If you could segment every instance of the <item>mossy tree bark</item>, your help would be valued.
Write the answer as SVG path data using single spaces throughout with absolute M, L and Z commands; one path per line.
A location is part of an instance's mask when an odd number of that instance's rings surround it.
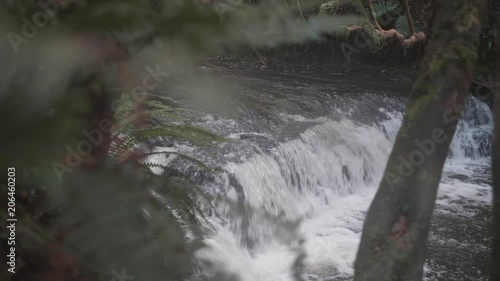
M 500 78 L 500 21 L 497 21 L 497 37 L 495 45 L 495 53 L 496 57 L 495 66 L 495 79 L 496 83 L 495 92 L 496 95 L 493 100 L 494 102 L 494 118 L 495 122 L 493 148 L 493 199 L 493 226 L 492 228 L 493 232 L 491 272 L 490 281 L 500 281 L 500 257 L 500 99 L 499 101 L 500 93 L 500 88 L 498 79 Z
M 413 85 L 402 126 L 399 132 L 377 193 L 368 211 L 355 264 L 355 281 L 376 280 L 422 280 L 428 234 L 442 171 L 463 107 L 464 101 L 468 94 L 476 60 L 482 15 L 486 0 L 459 0 L 453 1 L 439 0 L 433 33 L 420 66 L 420 71 Z

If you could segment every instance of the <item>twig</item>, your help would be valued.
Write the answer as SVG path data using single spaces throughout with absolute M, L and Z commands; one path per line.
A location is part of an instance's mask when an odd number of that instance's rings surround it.
M 382 31 L 383 30 L 381 26 L 379 24 L 376 18 L 376 15 L 373 8 L 372 2 L 371 0 L 367 0 L 368 4 L 369 13 L 372 21 L 373 21 L 374 25 L 374 27 L 378 30 Z
M 408 0 L 403 0 L 404 5 L 406 9 L 406 11 L 408 22 L 410 29 L 411 34 L 413 35 L 415 34 L 415 30 L 413 20 L 410 11 L 409 3 Z

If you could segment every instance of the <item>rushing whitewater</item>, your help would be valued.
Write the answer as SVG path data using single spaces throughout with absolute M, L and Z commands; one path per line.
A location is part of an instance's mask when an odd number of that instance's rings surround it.
M 184 144 L 175 144 L 154 150 L 180 151 L 201 159 L 222 172 L 220 178 L 200 180 L 202 187 L 215 198 L 216 214 L 207 208 L 207 234 L 202 248 L 195 253 L 196 280 L 282 281 L 297 280 L 319 281 L 350 280 L 353 274 L 353 265 L 366 211 L 376 191 L 402 120 L 405 100 L 399 93 L 407 91 L 393 83 L 366 79 L 360 85 L 358 76 L 353 79 L 340 75 L 325 75 L 321 73 L 289 73 L 285 71 L 278 72 L 234 73 L 216 72 L 227 90 L 227 97 L 210 105 L 206 100 L 196 109 L 210 113 L 193 124 L 209 130 L 233 140 L 207 153 Z M 484 228 L 471 227 L 476 224 L 487 225 L 487 219 L 478 215 L 482 206 L 490 206 L 490 166 L 489 160 L 492 119 L 490 110 L 487 105 L 472 97 L 467 100 L 463 119 L 459 124 L 444 171 L 433 219 L 438 228 L 431 229 L 429 249 L 438 249 L 430 254 L 425 268 L 428 280 L 487 280 L 481 262 L 473 262 L 487 256 L 488 235 L 466 232 Z M 167 164 L 174 159 L 158 157 L 150 160 Z
M 380 112 L 386 116 L 385 120 L 369 126 L 346 118 L 338 120 L 321 119 L 311 120 L 301 117 L 292 117 L 298 122 L 310 122 L 311 127 L 294 139 L 279 144 L 268 153 L 257 153 L 241 163 L 226 163 L 227 178 L 218 184 L 224 185 L 223 200 L 218 201 L 218 210 L 223 219 L 212 219 L 215 230 L 205 241 L 206 247 L 197 252 L 196 258 L 200 265 L 200 275 L 209 280 L 273 281 L 282 280 L 325 280 L 348 279 L 353 273 L 353 265 L 365 213 L 375 192 L 396 135 L 402 120 L 401 112 L 379 108 Z M 476 202 L 486 204 L 490 201 L 487 186 L 455 180 L 446 175 L 457 173 L 472 178 L 473 167 L 483 166 L 487 169 L 490 146 L 489 141 L 492 123 L 491 114 L 487 106 L 474 98 L 469 98 L 464 114 L 465 119 L 460 122 L 445 169 L 445 173 L 437 205 L 449 210 L 460 209 L 454 202 L 458 198 L 468 198 Z

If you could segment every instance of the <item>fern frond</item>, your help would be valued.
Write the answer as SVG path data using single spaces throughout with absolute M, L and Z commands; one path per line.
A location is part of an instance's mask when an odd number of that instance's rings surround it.
M 193 201 L 194 199 L 198 199 L 205 203 L 215 215 L 216 217 L 220 218 L 213 203 L 212 204 L 213 199 L 197 185 L 193 183 L 188 179 L 184 180 L 177 180 L 172 177 L 163 177 L 163 181 L 164 180 L 169 191 L 175 194 L 181 194 L 185 193 L 188 197 L 184 197 L 184 202 L 189 204 L 190 210 L 195 210 L 197 215 L 198 215 L 207 222 L 207 225 L 211 225 L 205 215 L 205 212 L 201 209 L 200 204 Z
M 168 155 L 170 154 L 178 156 L 180 158 L 182 158 L 191 162 L 198 165 L 200 167 L 209 172 L 214 172 L 214 170 L 208 166 L 203 162 L 195 158 L 194 158 L 182 153 L 170 151 L 163 151 L 161 152 L 154 152 L 141 155 L 141 158 L 144 157 L 155 155 Z
M 395 28 L 396 30 L 407 38 L 410 36 L 411 36 L 411 30 L 409 25 L 407 16 L 405 15 L 401 15 L 403 16 L 398 17 L 395 24 Z
M 174 111 L 179 111 L 188 112 L 205 115 L 206 113 L 201 111 L 185 108 L 174 106 L 166 105 L 157 101 L 153 101 L 155 102 L 145 102 L 145 104 L 154 108 L 159 109 Z
M 109 152 L 111 156 L 117 156 L 121 154 L 122 152 L 131 148 L 140 143 L 133 135 L 121 135 L 116 137 L 115 141 L 110 145 L 110 150 Z
M 122 96 L 116 107 L 115 111 L 114 116 L 116 120 L 121 120 L 123 119 L 131 112 L 133 104 L 129 97 L 125 96 Z
M 144 104 L 150 107 L 157 109 L 164 110 L 168 110 L 172 111 L 173 110 L 173 106 L 166 105 L 156 101 L 148 101 L 144 102 Z
M 129 116 L 127 119 L 132 120 L 130 121 L 146 116 L 151 116 L 151 118 L 160 117 L 166 117 L 176 121 L 183 121 L 186 119 L 176 114 L 172 113 L 173 112 L 169 109 L 163 110 L 165 109 L 156 109 L 154 110 L 144 110 L 140 113 Z
M 400 3 L 389 0 L 386 1 L 384 0 L 373 1 L 373 9 L 375 14 L 377 18 L 386 15 L 397 12 L 398 9 L 400 5 Z
M 166 126 L 148 128 L 135 132 L 134 135 L 139 142 L 145 141 L 157 137 L 171 137 L 177 139 L 182 139 L 187 140 L 199 145 L 208 144 L 214 141 L 217 142 L 224 142 L 228 140 L 218 135 L 203 129 L 196 127 L 192 126 L 174 125 L 168 125 Z

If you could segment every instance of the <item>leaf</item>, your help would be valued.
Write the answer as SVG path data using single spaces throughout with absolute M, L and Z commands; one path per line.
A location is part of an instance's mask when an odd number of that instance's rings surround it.
M 145 102 L 145 104 L 149 106 L 154 108 L 159 109 L 174 111 L 180 111 L 191 112 L 205 115 L 206 113 L 199 111 L 185 108 L 179 107 L 175 107 L 173 104 L 172 106 L 163 104 L 157 101 L 155 102 Z M 168 99 L 166 98 L 164 97 L 164 99 Z M 158 97 L 160 96 L 155 96 Z
M 400 4 L 392 1 L 392 0 L 385 1 L 383 0 L 379 0 L 373 3 L 373 8 L 374 12 L 377 17 L 377 18 L 385 15 L 397 12 L 398 9 Z
M 224 142 L 228 140 L 218 135 L 203 129 L 196 127 L 192 126 L 172 125 L 166 125 L 166 126 L 147 128 L 134 133 L 134 137 L 136 137 L 139 142 L 145 141 L 157 137 L 170 137 L 180 139 L 184 139 L 192 142 L 196 144 L 208 144 L 213 141 L 220 142 Z
M 169 154 L 177 155 L 179 157 L 194 163 L 198 165 L 200 167 L 204 169 L 209 172 L 214 172 L 214 170 L 208 166 L 203 162 L 195 158 L 189 156 L 185 154 L 171 151 L 163 151 L 161 152 L 154 152 L 141 155 L 141 158 L 154 155 Z
M 395 24 L 395 28 L 396 30 L 407 38 L 411 35 L 410 27 L 408 21 L 408 19 L 406 15 L 401 15 L 403 16 L 398 17 Z

